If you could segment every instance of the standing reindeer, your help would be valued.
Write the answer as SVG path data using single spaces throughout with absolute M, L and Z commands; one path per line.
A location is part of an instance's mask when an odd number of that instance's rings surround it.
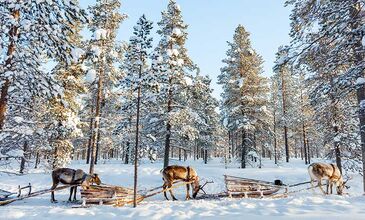
M 84 188 L 88 188 L 92 183 L 96 183 L 97 185 L 101 185 L 101 181 L 97 174 L 90 175 L 85 173 L 83 170 L 79 169 L 76 170 L 68 168 L 58 168 L 52 171 L 52 178 L 53 184 L 51 188 L 51 191 L 55 189 L 59 183 L 61 183 L 65 185 L 75 185 L 80 184 Z M 72 186 L 70 189 L 70 195 L 68 201 L 71 201 L 72 194 L 74 194 L 73 202 L 74 201 L 76 201 L 76 196 L 77 186 Z M 51 194 L 51 202 L 56 202 L 54 195 L 54 191 L 52 191 Z
M 163 189 L 170 188 L 172 187 L 173 182 L 177 180 L 181 180 L 185 182 L 188 182 L 193 181 L 191 185 L 193 189 L 193 198 L 196 198 L 197 194 L 200 189 L 199 181 L 199 177 L 194 169 L 188 166 L 188 167 L 173 165 L 172 166 L 168 166 L 162 170 L 161 170 L 163 177 L 164 184 L 163 185 Z M 189 188 L 189 184 L 186 184 L 187 187 L 186 200 L 190 200 Z M 173 194 L 172 190 L 169 190 L 171 196 L 173 200 L 177 200 L 175 196 Z M 167 200 L 169 200 L 167 196 L 166 191 L 164 191 L 164 195 Z
M 332 194 L 332 192 L 333 184 L 337 184 L 336 185 L 337 194 L 342 195 L 344 187 L 346 182 L 344 182 L 343 178 L 339 169 L 336 165 L 332 164 L 322 163 L 314 163 L 310 165 L 309 164 L 308 171 L 309 175 L 310 175 L 312 187 L 315 180 L 319 183 L 317 185 L 324 194 L 329 194 L 329 187 L 330 189 L 330 194 Z M 322 185 L 322 179 L 327 180 L 327 188 L 326 192 L 323 190 Z

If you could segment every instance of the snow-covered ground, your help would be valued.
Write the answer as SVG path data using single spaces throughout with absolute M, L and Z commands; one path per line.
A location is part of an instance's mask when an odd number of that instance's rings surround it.
M 50 194 L 15 202 L 6 206 L 0 206 L 0 219 L 34 219 L 38 220 L 47 219 L 104 219 L 226 219 L 322 219 L 365 219 L 365 196 L 361 194 L 362 184 L 360 175 L 353 175 L 353 179 L 348 184 L 352 187 L 347 191 L 349 195 L 341 196 L 335 195 L 325 196 L 320 194 L 319 190 L 299 192 L 286 198 L 278 199 L 233 199 L 225 198 L 217 200 L 197 200 L 183 201 L 185 187 L 174 191 L 180 201 L 165 201 L 162 195 L 158 195 L 145 200 L 137 208 L 127 207 L 115 208 L 111 206 L 93 206 L 89 208 L 72 208 L 73 204 L 67 203 L 69 190 L 56 192 L 56 199 L 60 202 L 56 204 L 50 203 Z M 217 193 L 225 190 L 223 174 L 227 174 L 270 181 L 279 179 L 288 184 L 307 181 L 308 177 L 306 167 L 301 160 L 295 160 L 289 164 L 283 164 L 277 167 L 267 160 L 264 164 L 264 168 L 260 169 L 256 168 L 240 169 L 232 166 L 226 169 L 219 159 L 215 159 L 205 165 L 200 161 L 191 161 L 185 163 L 174 161 L 172 163 L 194 166 L 201 178 L 215 181 L 206 187 L 207 193 Z M 129 187 L 133 186 L 133 169 L 131 165 L 125 165 L 118 161 L 108 161 L 97 165 L 96 171 L 101 177 L 103 182 L 111 184 Z M 34 186 L 33 191 L 49 188 L 51 184 L 50 174 L 36 170 L 31 170 L 28 175 L 18 176 L 0 173 L 0 189 L 16 192 L 18 184 L 25 185 L 29 182 Z M 163 165 L 159 162 L 153 164 L 146 162 L 139 166 L 139 189 L 149 189 L 162 184 L 160 170 Z M 81 162 L 74 162 L 70 167 L 88 170 L 86 165 Z

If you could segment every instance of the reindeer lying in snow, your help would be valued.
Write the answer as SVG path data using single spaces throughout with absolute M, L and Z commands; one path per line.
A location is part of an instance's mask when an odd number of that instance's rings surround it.
M 181 180 L 185 182 L 188 182 L 193 181 L 191 185 L 193 189 L 193 198 L 196 198 L 198 191 L 199 193 L 200 187 L 199 182 L 199 178 L 195 170 L 192 168 L 188 166 L 188 167 L 173 165 L 174 166 L 168 166 L 165 168 L 161 170 L 163 177 L 164 184 L 163 185 L 163 189 L 170 188 L 171 188 L 174 181 L 177 180 Z M 186 200 L 190 199 L 189 188 L 189 184 L 187 184 L 187 189 Z M 170 194 L 173 200 L 177 200 L 175 196 L 173 194 L 172 190 L 170 190 Z M 167 200 L 169 200 L 165 190 L 164 195 Z
M 336 165 L 332 164 L 320 163 L 313 163 L 308 167 L 308 171 L 311 178 L 311 182 L 312 186 L 314 181 L 318 182 L 317 186 L 319 186 L 320 190 L 325 194 L 329 194 L 329 187 L 330 189 L 330 194 L 332 194 L 332 192 L 333 184 L 337 184 L 336 185 L 337 194 L 342 195 L 344 187 L 346 182 L 344 182 L 343 178 L 339 169 Z M 325 193 L 322 187 L 322 179 L 328 180 L 327 181 L 327 189 Z
M 76 170 L 68 168 L 59 168 L 52 171 L 52 178 L 53 184 L 51 188 L 53 190 L 56 188 L 59 183 L 61 183 L 65 185 L 71 185 L 80 184 L 84 188 L 88 188 L 92 183 L 96 183 L 97 185 L 101 185 L 101 181 L 97 174 L 90 175 L 85 173 L 84 171 L 80 169 Z M 70 188 L 70 193 L 69 200 L 67 201 L 71 201 L 72 193 L 74 194 L 73 202 L 74 201 L 76 201 L 76 196 L 77 186 L 74 186 Z M 56 202 L 54 195 L 54 191 L 52 191 L 51 194 L 51 202 Z

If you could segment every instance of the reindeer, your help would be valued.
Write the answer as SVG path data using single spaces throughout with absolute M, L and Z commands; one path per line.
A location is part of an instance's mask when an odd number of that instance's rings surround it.
M 101 185 L 101 181 L 97 174 L 90 175 L 85 173 L 83 170 L 79 169 L 76 170 L 68 168 L 59 168 L 52 171 L 52 178 L 53 184 L 51 188 L 51 191 L 55 189 L 59 183 L 61 183 L 65 185 L 76 185 L 81 184 L 81 185 L 84 189 L 89 187 L 92 183 L 96 183 L 97 185 Z M 70 195 L 68 201 L 71 202 L 71 199 L 73 193 L 74 195 L 73 201 L 76 201 L 76 196 L 77 186 L 72 186 L 70 189 Z M 57 202 L 55 199 L 54 195 L 54 191 L 52 191 L 51 194 L 51 202 Z
M 193 189 L 193 198 L 195 199 L 201 187 L 199 184 L 199 178 L 195 170 L 188 166 L 188 167 L 173 165 L 172 166 L 168 166 L 165 168 L 161 170 L 161 172 L 163 176 L 163 182 L 164 180 L 163 188 L 164 190 L 167 188 L 171 188 L 174 181 L 179 180 L 183 180 L 181 181 L 188 182 L 193 181 L 191 185 Z M 186 200 L 190 200 L 189 188 L 189 184 L 186 184 L 187 187 Z M 172 190 L 169 190 L 171 196 L 173 200 L 177 200 L 175 196 L 173 194 Z M 167 195 L 166 191 L 164 191 L 164 195 L 167 200 L 169 200 L 167 196 Z
M 310 165 L 309 164 L 308 170 L 309 176 L 310 174 L 311 182 L 311 183 L 314 188 L 314 181 L 317 181 L 318 183 L 317 185 L 324 194 L 329 194 L 329 187 L 330 189 L 330 194 L 332 194 L 333 183 L 334 184 L 336 184 L 336 190 L 338 195 L 342 195 L 343 194 L 343 190 L 347 181 L 344 181 L 340 171 L 338 167 L 334 164 L 320 163 L 314 163 Z M 322 179 L 327 180 L 327 185 L 326 192 L 323 190 L 322 185 Z

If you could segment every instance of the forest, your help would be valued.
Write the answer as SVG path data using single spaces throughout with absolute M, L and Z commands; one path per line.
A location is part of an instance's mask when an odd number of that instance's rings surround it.
M 91 174 L 97 172 L 99 164 L 116 161 L 120 164 L 141 166 L 145 163 L 155 163 L 161 169 L 175 163 L 187 161 L 202 161 L 202 168 L 217 160 L 226 168 L 235 165 L 241 169 L 265 168 L 265 164 L 291 166 L 292 161 L 306 165 L 318 160 L 334 162 L 343 174 L 361 175 L 361 184 L 365 192 L 365 24 L 364 2 L 360 0 L 330 0 L 326 1 L 306 0 L 287 0 L 284 5 L 290 9 L 290 44 L 280 46 L 275 53 L 276 60 L 269 77 L 263 71 L 263 58 L 252 45 L 250 31 L 243 25 L 238 23 L 226 45 L 226 54 L 221 54 L 222 60 L 220 74 L 217 80 L 222 89 L 221 97 L 217 98 L 212 93 L 215 88 L 209 73 L 203 72 L 190 56 L 186 44 L 189 28 L 183 17 L 184 11 L 175 0 L 169 0 L 158 21 L 151 21 L 147 15 L 141 14 L 128 41 L 122 41 L 117 38 L 118 31 L 128 17 L 124 12 L 120 0 L 98 0 L 86 8 L 80 6 L 78 0 L 0 0 L 0 170 L 26 175 L 34 169 L 49 171 L 78 162 Z M 158 38 L 152 38 L 152 32 L 157 33 Z

